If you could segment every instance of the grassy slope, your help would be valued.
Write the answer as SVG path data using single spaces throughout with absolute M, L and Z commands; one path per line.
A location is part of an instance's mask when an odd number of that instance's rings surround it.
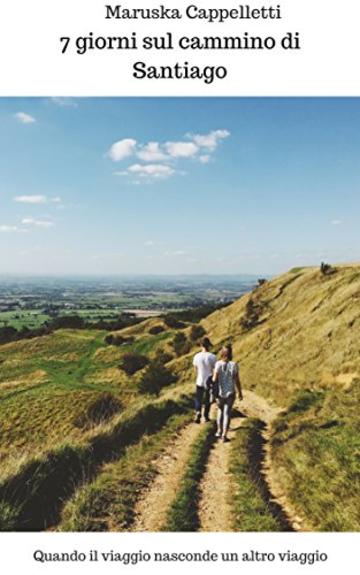
M 240 361 L 242 380 L 245 388 L 253 389 L 274 403 L 291 410 L 279 420 L 274 430 L 272 455 L 278 481 L 288 495 L 295 509 L 306 518 L 308 527 L 314 530 L 360 530 L 360 519 L 357 502 L 358 495 L 356 487 L 360 477 L 359 455 L 360 451 L 358 414 L 360 374 L 360 266 L 340 266 L 336 274 L 322 277 L 318 269 L 306 268 L 287 273 L 257 289 L 254 293 L 242 298 L 229 307 L 214 313 L 202 322 L 216 344 L 232 339 L 236 360 Z M 243 328 L 239 320 L 246 315 L 246 304 L 251 297 L 259 314 L 259 324 L 248 331 Z
M 276 422 L 272 440 L 272 453 L 278 480 L 300 514 L 306 516 L 310 529 L 337 530 L 360 529 L 360 520 L 357 514 L 355 485 L 359 478 L 358 416 L 360 360 L 358 351 L 360 340 L 360 266 L 342 266 L 333 276 L 323 277 L 317 269 L 297 269 L 271 281 L 228 307 L 209 316 L 202 323 L 216 345 L 232 339 L 236 359 L 240 361 L 243 387 L 253 389 L 269 400 L 290 410 Z M 135 350 L 153 356 L 159 348 L 170 350 L 171 329 L 156 336 L 149 335 L 148 329 L 162 320 L 152 319 L 122 331 L 122 335 L 136 337 L 134 344 L 120 348 L 103 345 L 104 332 L 60 330 L 51 336 L 0 346 L 0 457 L 3 477 L 13 473 L 28 460 L 61 446 L 65 437 L 68 444 L 83 444 L 101 431 L 101 426 L 90 430 L 79 429 L 73 422 L 102 391 L 110 392 L 121 400 L 125 413 L 143 402 L 136 390 L 137 375 L 129 379 L 117 367 L 124 351 Z M 169 363 L 180 376 L 178 385 L 165 393 L 171 396 L 192 390 L 191 353 Z M 241 324 L 250 297 L 258 314 L 258 325 L 246 331 Z M 305 402 L 300 395 L 308 389 Z
M 117 461 L 104 465 L 94 481 L 87 484 L 80 488 L 66 504 L 62 513 L 62 520 L 57 530 L 64 531 L 124 531 L 131 530 L 131 526 L 134 519 L 134 508 L 137 501 L 142 492 L 154 478 L 156 474 L 156 458 L 160 455 L 174 435 L 189 421 L 189 413 L 173 416 L 161 430 L 151 435 L 145 434 L 138 443 L 129 446 L 122 457 Z
M 104 343 L 105 332 L 94 330 L 60 330 L 51 335 L 0 346 L 0 456 L 1 466 L 0 479 L 12 474 L 28 460 L 62 444 L 64 440 L 78 442 L 85 441 L 98 430 L 79 427 L 75 422 L 102 393 L 110 393 L 119 400 L 124 410 L 142 400 L 137 390 L 137 382 L 141 373 L 129 377 L 118 368 L 122 355 L 129 351 L 144 353 L 152 357 L 158 349 L 166 348 L 167 342 L 172 336 L 171 330 L 155 335 L 149 335 L 148 330 L 157 320 L 148 320 L 143 323 L 140 331 L 138 325 L 122 331 L 136 338 L 132 344 L 119 347 L 109 346 Z

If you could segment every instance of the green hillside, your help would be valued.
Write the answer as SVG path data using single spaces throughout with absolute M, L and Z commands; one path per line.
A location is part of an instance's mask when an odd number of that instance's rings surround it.
M 188 323 L 171 327 L 162 319 L 154 318 L 112 334 L 97 330 L 59 330 L 49 335 L 0 346 L 0 530 L 39 530 L 49 528 L 80 530 L 131 529 L 138 497 L 157 474 L 155 462 L 191 419 L 194 378 L 191 362 L 201 330 Z M 332 274 L 325 275 L 315 268 L 297 268 L 260 286 L 231 305 L 211 314 L 200 323 L 213 342 L 216 352 L 224 342 L 233 342 L 235 359 L 240 363 L 243 386 L 271 406 L 282 409 L 266 430 L 271 463 L 271 479 L 286 499 L 289 510 L 302 518 L 302 529 L 337 531 L 360 530 L 358 498 L 360 441 L 358 415 L 360 380 L 360 265 L 338 266 Z M 247 445 L 241 460 L 232 466 L 243 477 L 247 472 L 249 489 L 258 489 L 252 466 L 242 461 L 248 452 L 251 461 L 252 442 L 241 435 L 235 444 Z M 196 451 L 203 454 L 196 481 L 201 481 L 211 444 L 202 450 L 201 441 L 209 441 L 209 431 L 198 438 Z M 258 521 L 252 517 L 247 521 L 233 520 L 232 525 L 273 525 L 273 519 Z M 258 505 L 262 515 L 270 513 L 268 505 Z M 194 453 L 188 463 L 194 468 Z M 194 493 L 201 493 L 192 482 Z M 263 420 L 260 410 L 255 416 Z
M 359 498 L 360 460 L 360 422 L 358 414 L 360 401 L 360 265 L 338 266 L 334 274 L 324 275 L 316 268 L 297 268 L 263 285 L 230 306 L 213 314 L 202 322 L 216 344 L 232 340 L 236 358 L 240 363 L 242 380 L 246 388 L 252 389 L 272 403 L 284 408 L 285 412 L 275 423 L 271 440 L 273 473 L 299 514 L 306 517 L 308 529 L 337 531 L 360 529 Z

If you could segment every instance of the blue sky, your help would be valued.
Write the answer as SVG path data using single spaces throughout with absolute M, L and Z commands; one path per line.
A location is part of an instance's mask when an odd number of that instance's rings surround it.
M 0 98 L 0 273 L 48 274 L 225 273 L 278 274 L 293 266 L 316 265 L 321 261 L 342 262 L 359 260 L 360 154 L 360 99 L 174 98 L 104 98 L 74 99 L 52 98 Z

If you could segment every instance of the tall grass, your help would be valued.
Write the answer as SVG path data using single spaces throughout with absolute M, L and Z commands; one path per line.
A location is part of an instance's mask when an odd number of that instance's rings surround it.
M 142 493 L 156 475 L 156 460 L 172 438 L 184 424 L 190 420 L 191 414 L 173 415 L 161 430 L 152 435 L 144 435 L 137 444 L 129 446 L 119 460 L 105 465 L 94 481 L 89 484 L 79 488 L 74 497 L 67 502 L 63 511 L 59 531 L 106 531 L 111 530 L 122 531 L 130 529 L 134 518 L 134 507 Z

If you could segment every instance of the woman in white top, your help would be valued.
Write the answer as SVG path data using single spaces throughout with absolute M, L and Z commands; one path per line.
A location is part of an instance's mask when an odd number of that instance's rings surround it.
M 221 349 L 220 355 L 221 359 L 216 362 L 213 377 L 213 381 L 218 383 L 218 387 L 219 391 L 217 401 L 218 408 L 217 421 L 217 428 L 216 437 L 222 438 L 224 442 L 229 441 L 227 434 L 229 427 L 232 407 L 236 396 L 235 390 L 237 389 L 239 396 L 239 400 L 243 399 L 239 374 L 239 369 L 237 363 L 232 360 L 232 348 L 229 343 Z

